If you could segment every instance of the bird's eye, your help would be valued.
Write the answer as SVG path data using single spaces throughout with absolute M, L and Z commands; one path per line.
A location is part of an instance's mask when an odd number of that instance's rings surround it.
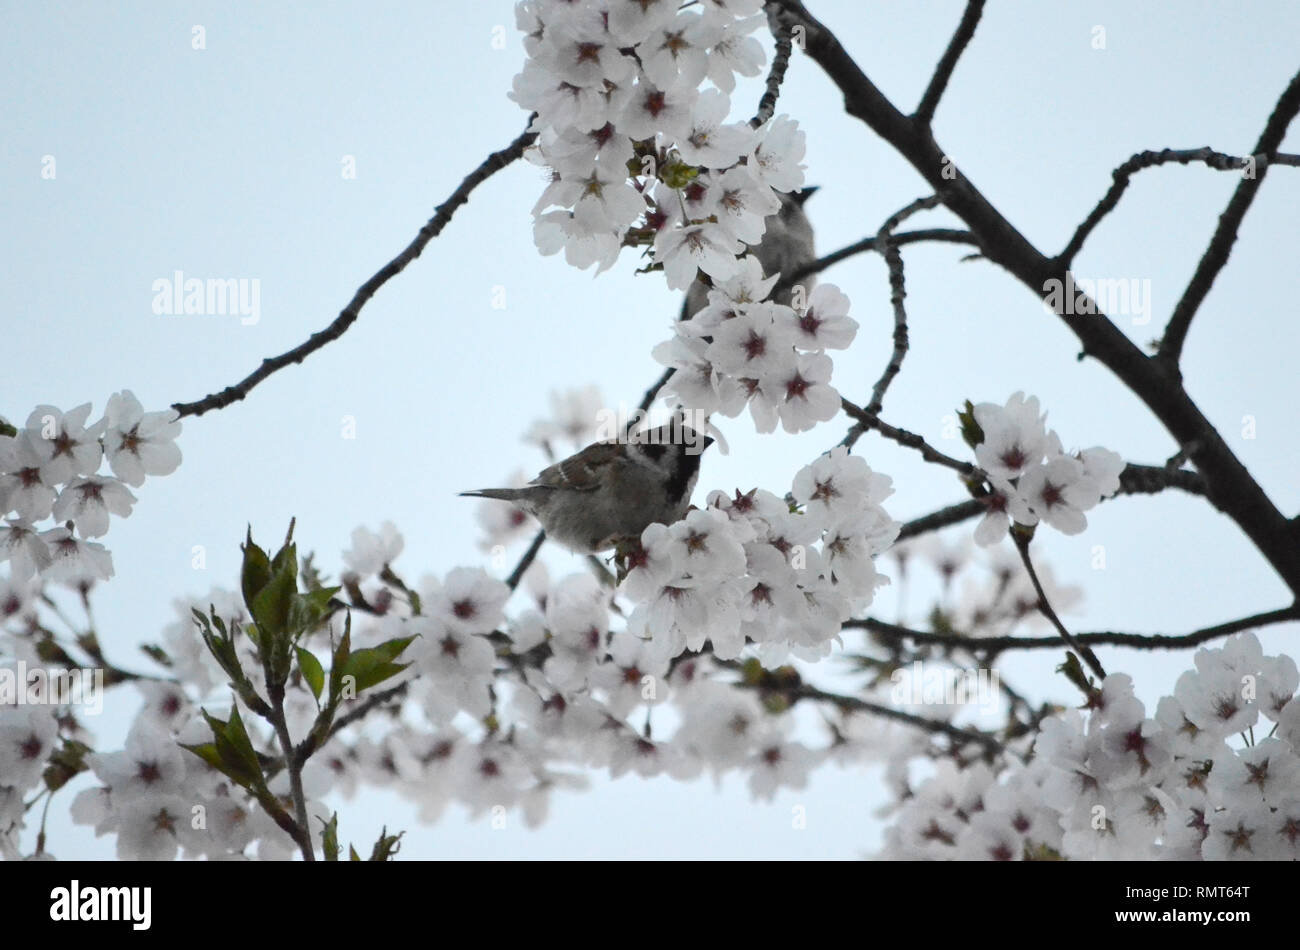
M 665 454 L 667 446 L 663 444 L 642 444 L 640 447 L 641 452 L 652 461 L 659 461 Z

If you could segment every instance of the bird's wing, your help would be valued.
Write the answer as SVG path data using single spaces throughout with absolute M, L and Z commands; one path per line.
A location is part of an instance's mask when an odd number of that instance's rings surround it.
M 584 491 L 594 490 L 599 486 L 603 473 L 622 455 L 621 448 L 617 443 L 593 443 L 579 452 L 543 470 L 530 484 L 539 486 Z

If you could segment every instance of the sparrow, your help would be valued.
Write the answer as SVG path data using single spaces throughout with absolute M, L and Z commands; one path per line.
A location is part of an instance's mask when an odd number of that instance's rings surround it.
M 781 206 L 777 212 L 767 217 L 764 234 L 759 244 L 747 248 L 757 256 L 766 278 L 777 274 L 788 275 L 815 259 L 813 230 L 803 207 L 807 199 L 818 190 L 818 186 L 809 186 L 796 193 L 783 193 L 779 195 Z M 709 286 L 697 279 L 689 288 L 682 319 L 688 319 L 708 304 Z M 772 298 L 773 302 L 789 306 L 792 298 L 792 287 L 776 293 Z M 801 282 L 809 291 L 816 278 L 810 275 Z
M 700 455 L 714 440 L 682 424 L 672 423 L 630 434 L 625 440 L 596 442 L 544 470 L 525 487 L 484 489 L 459 493 L 464 497 L 480 497 L 510 502 L 539 520 L 548 538 L 579 554 L 591 554 L 611 549 L 623 538 L 638 538 L 651 523 L 672 524 L 685 516 L 699 473 Z

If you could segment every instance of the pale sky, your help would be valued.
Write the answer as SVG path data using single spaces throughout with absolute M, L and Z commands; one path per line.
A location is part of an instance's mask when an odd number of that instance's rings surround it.
M 521 132 L 527 116 L 505 96 L 523 57 L 508 1 L 291 4 L 287 3 L 3 3 L 5 145 L 0 152 L 0 252 L 8 266 L 0 414 L 18 422 L 39 402 L 67 409 L 129 387 L 150 410 L 219 390 L 329 323 L 363 281 L 398 252 L 470 169 Z M 483 561 L 472 503 L 455 493 L 540 469 L 546 460 L 519 440 L 554 390 L 596 384 L 610 405 L 634 404 L 660 371 L 648 353 L 667 334 L 680 302 L 655 277 L 636 277 L 631 255 L 597 280 L 535 250 L 528 212 L 545 184 L 541 170 L 519 163 L 482 186 L 422 257 L 378 294 L 346 336 L 223 411 L 184 421 L 182 468 L 139 489 L 135 513 L 107 535 L 118 575 L 94 598 L 101 641 L 121 666 L 148 668 L 135 645 L 159 639 L 177 597 L 203 595 L 214 583 L 234 589 L 244 527 L 271 544 L 296 515 L 300 545 L 336 574 L 352 528 L 392 519 L 407 537 L 399 568 L 409 579 Z M 1041 251 L 1056 252 L 1108 187 L 1111 170 L 1136 151 L 1166 147 L 1248 152 L 1297 64 L 1300 6 L 1286 1 L 1150 3 L 992 1 L 935 117 L 936 137 L 983 192 Z M 373 792 L 340 807 L 343 839 L 370 843 L 381 825 L 408 831 L 401 857 L 857 857 L 879 845 L 880 771 L 824 766 L 805 789 L 755 805 L 739 777 L 723 783 L 596 779 L 592 792 L 558 796 L 544 828 L 494 830 L 455 807 L 430 828 L 393 795 Z M 968 458 L 962 443 L 942 441 L 944 418 L 966 399 L 1001 402 L 1018 389 L 1039 396 L 1067 447 L 1107 446 L 1133 461 L 1161 464 L 1177 447 L 1136 398 L 1095 362 L 1077 362 L 1075 338 L 1010 276 L 952 244 L 905 248 L 912 348 L 882 416 Z M 1277 167 L 1267 177 L 1231 257 L 1191 329 L 1183 364 L 1191 395 L 1285 513 L 1300 511 L 1294 349 L 1300 169 Z M 1075 629 L 1175 633 L 1288 604 L 1286 588 L 1231 524 L 1201 500 L 1173 494 L 1114 500 L 1091 512 L 1086 534 L 1036 541 L 1060 580 L 1085 587 L 1085 605 L 1065 619 Z M 1159 335 L 1237 181 L 1232 173 L 1176 166 L 1142 172 L 1075 264 L 1079 276 L 1151 281 L 1152 322 L 1116 318 L 1139 344 Z M 807 204 L 823 254 L 875 232 L 885 217 L 928 190 L 907 164 L 841 108 L 841 98 L 813 62 L 796 54 L 777 110 L 797 116 L 808 137 L 808 180 L 823 190 Z M 964 7 L 960 0 L 819 0 L 808 4 L 903 111 L 913 108 Z M 792 474 L 843 435 L 843 419 L 800 436 L 755 436 L 747 416 L 722 423 L 733 453 L 706 455 L 696 503 L 712 488 L 788 488 Z M 835 384 L 862 404 L 891 351 L 888 285 L 880 258 L 860 255 L 823 274 L 848 294 L 862 329 L 852 350 L 836 356 Z M 174 273 L 260 281 L 260 320 L 154 314 L 152 285 Z M 963 499 L 954 478 L 873 435 L 858 450 L 896 485 L 886 508 L 901 521 Z M 1131 673 L 1148 704 L 1169 690 L 1192 656 L 1100 651 L 1107 668 Z M 1028 695 L 1075 700 L 1049 650 L 1007 661 L 1003 673 Z M 112 857 L 114 844 L 68 822 L 66 790 L 51 809 L 50 848 L 58 857 Z M 136 701 L 124 696 L 94 725 L 104 749 L 117 748 Z M 920 624 L 934 587 L 912 584 L 908 616 Z M 762 89 L 753 81 L 735 93 L 737 116 L 751 114 Z M 553 576 L 583 569 L 578 558 L 548 550 Z M 1261 638 L 1276 651 L 1295 639 L 1294 623 Z M 956 226 L 939 210 L 912 219 L 911 227 Z M 894 591 L 885 591 L 875 614 L 896 619 Z M 793 806 L 807 809 L 807 829 L 791 829 Z M 190 567 L 194 545 L 206 548 L 206 571 Z M 54 156 L 56 178 L 41 179 L 43 156 Z M 1105 546 L 1106 569 L 1092 569 L 1095 546 Z M 191 48 L 194 26 L 203 26 L 206 49 Z M 355 158 L 356 179 L 341 176 L 346 156 Z M 1300 131 L 1283 148 L 1300 152 Z

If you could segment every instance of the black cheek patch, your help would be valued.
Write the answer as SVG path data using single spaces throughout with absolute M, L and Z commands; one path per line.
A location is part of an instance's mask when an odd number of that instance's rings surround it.
M 651 460 L 656 462 L 662 459 L 668 447 L 663 444 L 644 444 L 640 446 L 640 451 Z

